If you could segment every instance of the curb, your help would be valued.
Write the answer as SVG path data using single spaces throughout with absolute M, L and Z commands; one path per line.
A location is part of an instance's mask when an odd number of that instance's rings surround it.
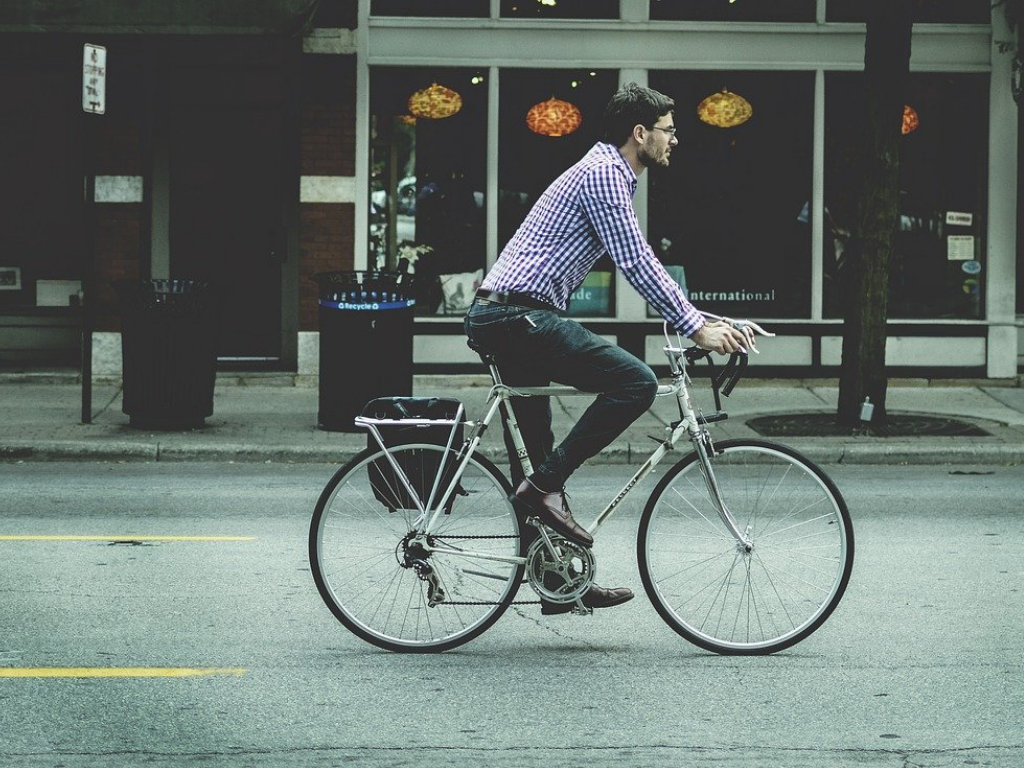
M 91 462 L 128 461 L 153 462 L 318 463 L 339 465 L 353 459 L 363 448 L 352 446 L 316 446 L 270 445 L 255 447 L 250 444 L 185 444 L 169 445 L 153 442 L 24 441 L 0 444 L 0 462 L 86 461 Z M 939 446 L 908 443 L 872 444 L 868 445 L 844 443 L 827 444 L 793 440 L 785 443 L 818 464 L 839 465 L 929 465 L 984 464 L 1007 465 L 1024 464 L 1024 445 L 967 443 L 954 446 Z M 614 444 L 589 461 L 591 465 L 638 465 L 650 452 L 649 446 L 636 447 L 626 444 Z M 479 452 L 495 463 L 503 463 L 504 450 L 493 445 Z M 662 466 L 669 466 L 689 453 L 688 447 L 664 458 Z
M 785 443 L 818 464 L 839 465 L 947 465 L 970 464 L 1014 465 L 1024 463 L 1024 446 L 1005 444 L 965 444 L 957 446 L 941 446 L 901 443 L 862 445 L 848 443 L 832 445 L 817 443 L 810 444 L 799 440 L 793 440 Z

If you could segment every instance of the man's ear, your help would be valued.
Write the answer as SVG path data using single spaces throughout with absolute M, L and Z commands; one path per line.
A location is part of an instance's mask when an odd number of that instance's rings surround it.
M 639 145 L 643 145 L 644 141 L 644 135 L 646 131 L 646 127 L 641 124 L 636 124 L 633 128 L 631 135 L 631 138 Z

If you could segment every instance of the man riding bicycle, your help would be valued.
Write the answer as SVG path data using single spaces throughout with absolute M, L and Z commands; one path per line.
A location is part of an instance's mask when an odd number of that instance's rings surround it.
M 702 348 L 724 354 L 754 347 L 753 332 L 735 329 L 727 322 L 706 322 L 666 272 L 643 237 L 632 202 L 638 178 L 647 167 L 668 166 L 672 149 L 678 145 L 673 117 L 674 101 L 658 92 L 630 82 L 615 93 L 604 112 L 603 139 L 548 187 L 538 200 L 481 285 L 465 320 L 466 333 L 477 349 L 496 358 L 505 384 L 512 386 L 542 386 L 557 382 L 599 395 L 562 442 L 554 448 L 549 397 L 520 398 L 514 408 L 534 471 L 528 478 L 513 460 L 512 477 L 516 487 L 511 500 L 520 517 L 534 517 L 568 539 L 590 547 L 594 538 L 574 520 L 565 498 L 565 481 L 581 465 L 608 445 L 652 405 L 659 385 L 652 369 L 633 355 L 561 315 L 575 291 L 601 256 L 608 254 L 627 279 L 670 325 Z M 589 609 L 623 604 L 634 596 L 628 588 L 607 589 L 594 585 L 582 600 Z M 544 615 L 568 612 L 572 605 L 541 602 Z M 511 457 L 517 455 L 506 428 L 505 439 Z

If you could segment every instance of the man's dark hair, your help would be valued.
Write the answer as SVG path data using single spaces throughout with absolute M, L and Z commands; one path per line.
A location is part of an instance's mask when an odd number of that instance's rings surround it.
M 603 140 L 618 147 L 626 143 L 634 127 L 639 124 L 649 127 L 653 126 L 659 118 L 673 111 L 675 105 L 672 99 L 657 91 L 631 82 L 621 87 L 613 96 L 606 107 L 603 118 Z

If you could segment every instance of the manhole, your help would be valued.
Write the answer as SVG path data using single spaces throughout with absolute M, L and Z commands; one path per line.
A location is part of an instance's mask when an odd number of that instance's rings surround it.
M 824 413 L 780 414 L 755 418 L 747 421 L 747 425 L 759 434 L 768 437 L 816 437 L 849 436 L 853 434 L 865 434 L 876 437 L 991 436 L 988 432 L 974 424 L 946 416 L 888 413 L 888 424 L 884 427 L 869 426 L 865 429 L 838 428 L 835 423 L 835 413 Z

